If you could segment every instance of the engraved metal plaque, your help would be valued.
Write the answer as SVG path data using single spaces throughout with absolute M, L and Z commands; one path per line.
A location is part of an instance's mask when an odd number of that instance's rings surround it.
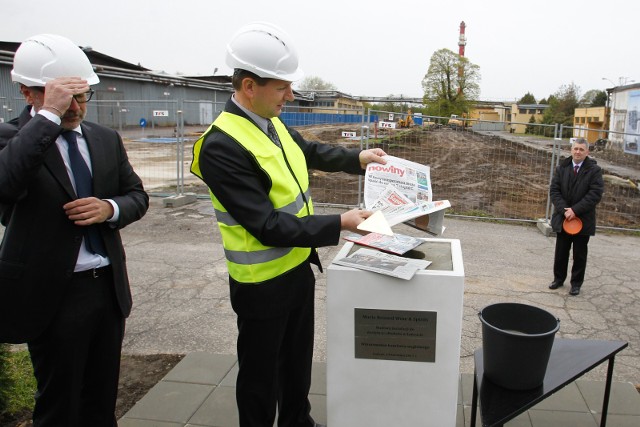
M 427 362 L 435 362 L 437 312 L 368 309 L 354 308 L 355 320 L 355 358 Z

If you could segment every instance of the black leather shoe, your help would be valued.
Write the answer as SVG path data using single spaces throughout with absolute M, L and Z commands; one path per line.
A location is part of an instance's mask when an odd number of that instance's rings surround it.
M 576 286 L 570 288 L 572 289 L 569 291 L 569 295 L 576 296 L 580 294 L 580 287 L 574 287 Z
M 549 289 L 555 290 L 564 285 L 563 283 L 554 281 L 549 285 Z

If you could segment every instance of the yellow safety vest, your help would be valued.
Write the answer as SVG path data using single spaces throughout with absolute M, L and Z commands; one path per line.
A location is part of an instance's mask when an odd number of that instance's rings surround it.
M 243 117 L 223 111 L 205 133 L 194 144 L 191 172 L 202 179 L 199 164 L 199 157 L 203 142 L 212 129 L 218 129 L 232 138 L 252 155 L 271 179 L 272 183 L 269 193 L 269 197 L 276 211 L 289 213 L 301 218 L 313 214 L 313 206 L 310 195 L 307 165 L 303 152 L 291 137 L 282 122 L 276 118 L 272 120 L 282 145 L 282 150 L 278 147 L 254 124 Z M 214 194 L 210 191 L 211 198 L 222 238 L 229 274 L 235 280 L 242 283 L 257 283 L 272 279 L 298 266 L 308 258 L 312 248 L 286 247 L 273 247 L 263 245 L 230 215 Z

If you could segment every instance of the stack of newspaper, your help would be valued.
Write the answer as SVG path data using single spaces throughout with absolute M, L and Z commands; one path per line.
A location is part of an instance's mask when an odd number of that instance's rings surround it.
M 406 258 L 378 251 L 371 249 L 361 248 L 350 255 L 333 261 L 335 264 L 370 271 L 395 277 L 406 280 L 410 280 L 415 274 L 419 270 L 427 268 L 431 263 L 431 261 Z
M 448 200 L 432 201 L 432 191 L 429 167 L 403 159 L 388 155 L 384 157 L 386 164 L 368 163 L 365 176 L 364 195 L 365 208 L 376 213 L 362 223 L 358 228 L 364 231 L 377 232 L 389 235 L 393 234 L 391 227 L 400 223 L 411 221 L 409 224 L 433 235 L 441 235 L 444 230 L 443 221 L 445 209 L 451 206 Z M 384 223 L 379 213 L 384 217 Z

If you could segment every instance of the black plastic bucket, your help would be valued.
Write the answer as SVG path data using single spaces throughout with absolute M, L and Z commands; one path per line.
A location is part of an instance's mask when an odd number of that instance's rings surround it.
M 536 388 L 543 383 L 551 350 L 556 332 L 559 330 L 559 319 L 543 309 L 519 303 L 497 303 L 484 308 L 478 313 L 482 326 L 483 357 L 484 363 L 484 375 L 492 382 L 502 387 L 515 390 L 524 390 Z

